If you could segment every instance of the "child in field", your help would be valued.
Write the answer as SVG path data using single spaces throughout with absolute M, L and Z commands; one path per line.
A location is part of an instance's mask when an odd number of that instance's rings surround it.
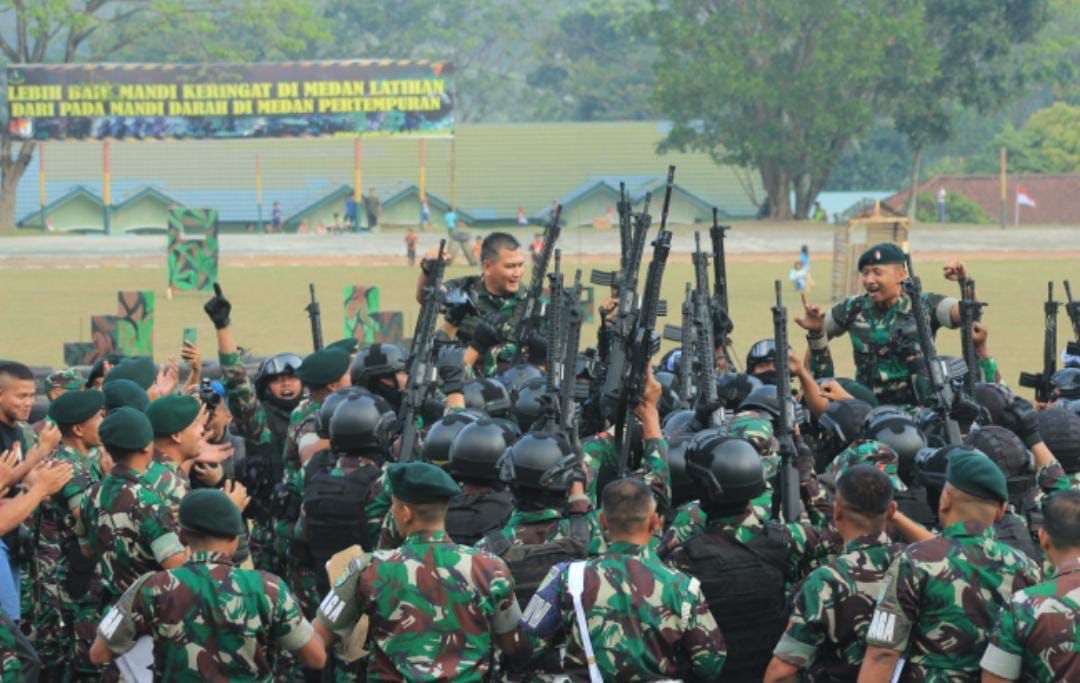
M 416 257 L 416 250 L 419 239 L 419 237 L 414 228 L 409 227 L 405 236 L 405 241 L 409 266 L 412 267 L 415 265 Z

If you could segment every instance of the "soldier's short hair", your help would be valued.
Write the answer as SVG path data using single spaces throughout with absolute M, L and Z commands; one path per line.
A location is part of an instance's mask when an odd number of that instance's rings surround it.
M 498 261 L 501 250 L 508 250 L 512 251 L 520 249 L 520 243 L 513 235 L 503 232 L 493 232 L 486 236 L 483 241 L 481 247 L 481 258 L 482 262 L 491 261 Z
M 640 530 L 641 526 L 646 523 L 655 509 L 655 501 L 650 488 L 640 480 L 632 478 L 624 478 L 612 482 L 605 486 L 602 493 L 602 510 L 610 530 L 615 533 L 626 533 Z
M 416 514 L 424 524 L 434 524 L 444 522 L 449 508 L 449 501 L 444 502 L 410 503 L 403 503 L 413 509 Z
M 893 498 L 893 486 L 889 477 L 875 466 L 868 464 L 859 464 L 846 469 L 836 483 L 838 496 L 841 500 L 842 507 L 858 515 L 868 518 L 878 518 L 886 513 Z
M 0 387 L 6 386 L 6 382 L 13 379 L 19 381 L 35 381 L 34 375 L 30 368 L 23 364 L 15 361 L 0 361 Z
M 1056 493 L 1048 498 L 1043 505 L 1043 527 L 1050 539 L 1051 545 L 1058 550 L 1075 549 L 1080 547 L 1080 491 L 1074 490 L 1067 490 Z

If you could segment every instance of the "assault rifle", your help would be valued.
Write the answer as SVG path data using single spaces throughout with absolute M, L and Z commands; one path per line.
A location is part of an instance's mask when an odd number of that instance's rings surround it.
M 605 385 L 608 395 L 616 398 L 615 438 L 619 448 L 619 476 L 623 476 L 630 470 L 631 438 L 632 430 L 626 428 L 630 411 L 640 400 L 645 384 L 649 361 L 659 347 L 660 340 L 655 331 L 657 317 L 666 313 L 666 307 L 659 297 L 663 275 L 671 245 L 672 234 L 666 227 L 674 178 L 675 166 L 669 166 L 659 232 L 653 243 L 653 257 L 648 267 L 640 308 L 632 309 L 629 327 L 621 332 L 613 347 Z M 634 293 L 630 291 L 620 292 L 620 306 L 624 297 Z
M 980 302 L 975 299 L 975 281 L 967 278 L 961 278 L 959 282 L 961 293 L 961 297 L 959 305 L 961 324 L 961 331 L 962 353 L 967 370 L 964 379 L 965 391 L 969 397 L 974 396 L 975 385 L 979 378 L 979 367 L 974 340 L 974 323 L 981 321 L 983 307 L 988 305 L 984 302 Z M 993 382 L 995 378 L 985 378 L 985 381 Z
M 903 281 L 904 292 L 909 296 L 918 334 L 918 345 L 920 349 L 929 390 L 929 396 L 918 396 L 920 402 L 934 410 L 944 423 L 946 445 L 957 445 L 961 443 L 960 426 L 951 414 L 956 400 L 950 380 L 957 375 L 949 364 L 937 354 L 929 319 L 922 296 L 921 280 L 914 274 L 910 255 L 906 255 L 908 278 Z
M 422 289 L 421 302 L 406 368 L 408 377 L 398 414 L 398 422 L 401 427 L 399 461 L 406 462 L 413 460 L 416 456 L 418 437 L 416 419 L 421 413 L 424 402 L 438 384 L 437 369 L 432 359 L 436 326 L 442 304 L 442 281 L 445 268 L 444 254 L 446 239 L 440 241 L 438 254 L 431 268 L 427 285 Z
M 783 303 L 781 280 L 775 280 L 775 304 L 772 308 L 775 346 L 774 364 L 776 369 L 776 389 L 780 410 L 775 429 L 781 459 L 780 484 L 781 511 L 786 522 L 795 522 L 801 513 L 799 482 L 799 474 L 796 465 L 797 452 L 794 442 L 794 431 L 795 413 L 790 386 L 789 350 L 787 330 L 787 310 Z
M 560 429 L 572 442 L 576 442 L 578 431 L 575 409 L 575 403 L 577 387 L 576 376 L 576 368 L 582 325 L 581 296 L 582 290 L 581 271 L 577 270 L 565 311 L 564 321 L 561 326 L 564 332 L 564 352 L 561 360 L 559 396 L 560 417 L 559 422 Z
M 560 221 L 562 206 L 557 204 L 552 213 L 552 220 L 545 228 L 543 236 L 543 245 L 538 261 L 534 263 L 529 287 L 524 303 L 515 308 L 508 323 L 509 332 L 506 341 L 515 345 L 514 364 L 521 363 L 525 344 L 532 332 L 539 328 L 542 315 L 542 305 L 541 300 L 546 272 L 561 230 Z
M 697 356 L 699 390 L 704 392 L 703 397 L 706 402 L 714 404 L 717 399 L 715 347 L 714 330 L 711 313 L 708 274 L 708 256 L 701 248 L 700 233 L 695 232 L 695 251 L 692 256 L 695 275 L 695 302 L 694 311 L 697 334 L 696 346 Z M 722 234 L 721 234 L 720 258 L 723 258 Z M 726 307 L 726 293 L 724 303 Z
M 590 274 L 590 282 L 595 285 L 610 287 L 618 298 L 618 305 L 613 321 L 609 323 L 602 323 L 600 327 L 599 352 L 601 361 L 609 371 L 605 377 L 611 377 L 612 364 L 621 362 L 622 358 L 613 352 L 619 341 L 629 335 L 639 303 L 637 297 L 637 287 L 640 265 L 648 230 L 651 224 L 651 217 L 648 213 L 651 195 L 647 193 L 644 200 L 643 212 L 634 217 L 633 230 L 627 251 L 621 260 L 625 265 L 615 272 L 592 270 Z M 604 395 L 613 396 L 619 389 L 616 378 L 605 382 Z M 617 377 L 622 375 L 622 365 L 614 367 L 614 373 Z
M 633 240 L 634 229 L 633 225 L 632 204 L 627 196 L 625 182 L 620 182 L 620 194 L 617 203 L 617 208 L 619 224 L 620 248 L 620 270 L 626 270 L 626 260 L 631 252 L 631 244 Z
M 309 283 L 310 302 L 305 308 L 309 317 L 311 328 L 311 333 L 314 351 L 320 351 L 323 347 L 323 341 L 321 325 L 321 315 L 320 306 L 316 298 L 314 283 Z
M 1047 300 L 1044 304 L 1044 337 L 1043 370 L 1038 373 L 1031 373 L 1021 372 L 1019 382 L 1021 386 L 1035 390 L 1035 397 L 1038 402 L 1045 403 L 1049 402 L 1053 391 L 1051 380 L 1056 371 L 1057 359 L 1057 319 L 1060 302 L 1054 300 L 1054 282 L 1049 280 Z
M 728 353 L 728 336 L 733 330 L 733 326 L 730 316 L 726 270 L 725 236 L 730 226 L 720 225 L 718 209 L 713 207 L 713 222 L 709 232 L 712 246 L 714 281 L 712 303 L 713 310 L 718 314 L 714 317 L 721 323 L 715 333 L 717 337 L 714 341 L 717 347 L 722 348 L 730 366 L 732 360 Z M 698 276 L 698 289 L 702 289 L 702 278 Z M 710 325 L 714 318 L 710 317 Z
M 1067 352 L 1070 355 L 1080 355 L 1080 302 L 1073 299 L 1071 288 L 1069 280 L 1065 280 L 1063 283 L 1067 298 L 1065 306 L 1068 317 L 1069 316 L 1073 329 L 1075 341 L 1068 343 Z

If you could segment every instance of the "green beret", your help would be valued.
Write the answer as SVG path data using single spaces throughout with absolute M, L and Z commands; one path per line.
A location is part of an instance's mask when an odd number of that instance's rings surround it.
M 63 388 L 69 391 L 76 391 L 84 388 L 85 381 L 81 374 L 77 371 L 71 368 L 51 373 L 45 379 L 46 391 L 56 388 Z
M 123 406 L 128 406 L 145 413 L 150 401 L 148 395 L 140 386 L 131 380 L 123 379 L 117 379 L 102 385 L 102 392 L 104 396 L 104 405 L 107 412 Z
M 154 436 L 168 436 L 182 431 L 190 425 L 196 418 L 202 405 L 197 399 L 191 396 L 172 394 L 152 401 L 146 409 L 146 414 L 152 424 Z
M 336 341 L 326 346 L 327 349 L 339 349 L 351 355 L 356 353 L 359 345 L 359 340 L 353 337 L 349 337 Z
M 836 378 L 836 381 L 854 398 L 865 402 L 869 404 L 873 407 L 878 407 L 879 403 L 872 390 L 863 384 L 852 379 L 848 378 Z
M 305 385 L 316 387 L 326 386 L 339 380 L 348 371 L 351 361 L 348 353 L 338 348 L 327 347 L 305 357 L 296 374 Z
M 102 443 L 107 450 L 117 448 L 132 451 L 141 450 L 151 443 L 153 436 L 153 430 L 149 420 L 144 413 L 129 407 L 120 407 L 108 413 L 102 421 L 98 431 Z
M 906 264 L 905 254 L 902 249 L 894 243 L 884 242 L 871 247 L 862 254 L 858 261 L 858 271 L 869 265 L 898 264 Z
M 119 379 L 128 379 L 133 381 L 145 390 L 150 388 L 156 380 L 157 370 L 152 360 L 147 357 L 141 356 L 125 358 L 113 367 L 104 377 L 105 383 Z
M 68 391 L 50 403 L 48 417 L 58 424 L 69 425 L 78 424 L 90 419 L 100 411 L 104 405 L 104 397 L 101 391 L 93 390 Z
M 429 463 L 419 462 L 391 464 L 387 471 L 392 495 L 403 502 L 420 504 L 434 502 L 445 502 L 461 494 L 461 490 L 455 481 L 442 469 Z
M 180 526 L 187 530 L 221 538 L 229 538 L 241 535 L 245 531 L 240 510 L 224 492 L 218 489 L 202 488 L 188 493 L 181 501 L 178 514 Z
M 945 479 L 954 487 L 974 497 L 1001 502 L 1008 502 L 1008 490 L 1004 475 L 998 466 L 987 456 L 977 449 L 960 448 L 949 455 Z

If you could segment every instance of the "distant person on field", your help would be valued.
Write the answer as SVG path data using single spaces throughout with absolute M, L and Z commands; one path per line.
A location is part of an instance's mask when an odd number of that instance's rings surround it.
M 381 203 L 377 196 L 374 188 L 370 188 L 368 195 L 364 197 L 364 206 L 368 221 L 368 229 L 373 230 L 377 228 L 381 212 Z
M 827 213 L 820 204 L 819 202 L 815 202 L 814 206 L 813 217 L 813 221 L 823 222 L 827 222 Z
M 538 265 L 544 248 L 543 233 L 534 234 L 534 238 L 530 245 L 530 251 L 534 266 Z
M 479 262 L 481 256 L 482 250 L 482 236 L 476 234 L 473 244 L 473 256 L 475 262 Z
M 281 207 L 279 201 L 274 201 L 272 207 L 271 220 L 268 232 L 280 232 L 280 229 L 282 221 Z
M 299 224 L 297 230 L 297 234 L 308 234 L 310 231 L 310 227 L 307 220 L 303 219 Z
M 421 204 L 420 221 L 420 230 L 425 231 L 431 227 L 431 212 L 429 204 L 425 197 Z
M 419 239 L 418 233 L 411 227 L 409 227 L 405 236 L 405 241 L 409 266 L 412 267 L 415 265 L 416 255 L 416 250 Z
M 524 227 L 528 226 L 529 222 L 525 210 L 522 206 L 519 206 L 517 212 L 517 225 L 520 227 Z
M 345 221 L 350 231 L 355 231 L 359 229 L 358 210 L 358 206 L 356 201 L 350 194 L 345 201 Z
M 333 213 L 333 221 L 331 227 L 332 231 L 336 233 L 341 232 L 343 227 L 338 213 Z
M 795 262 L 789 272 L 789 277 L 796 291 L 801 292 L 809 292 L 813 285 L 813 282 L 810 273 L 809 263 L 801 260 Z
M 947 192 L 944 187 L 940 187 L 937 193 L 938 223 L 945 223 L 947 218 L 946 206 Z

